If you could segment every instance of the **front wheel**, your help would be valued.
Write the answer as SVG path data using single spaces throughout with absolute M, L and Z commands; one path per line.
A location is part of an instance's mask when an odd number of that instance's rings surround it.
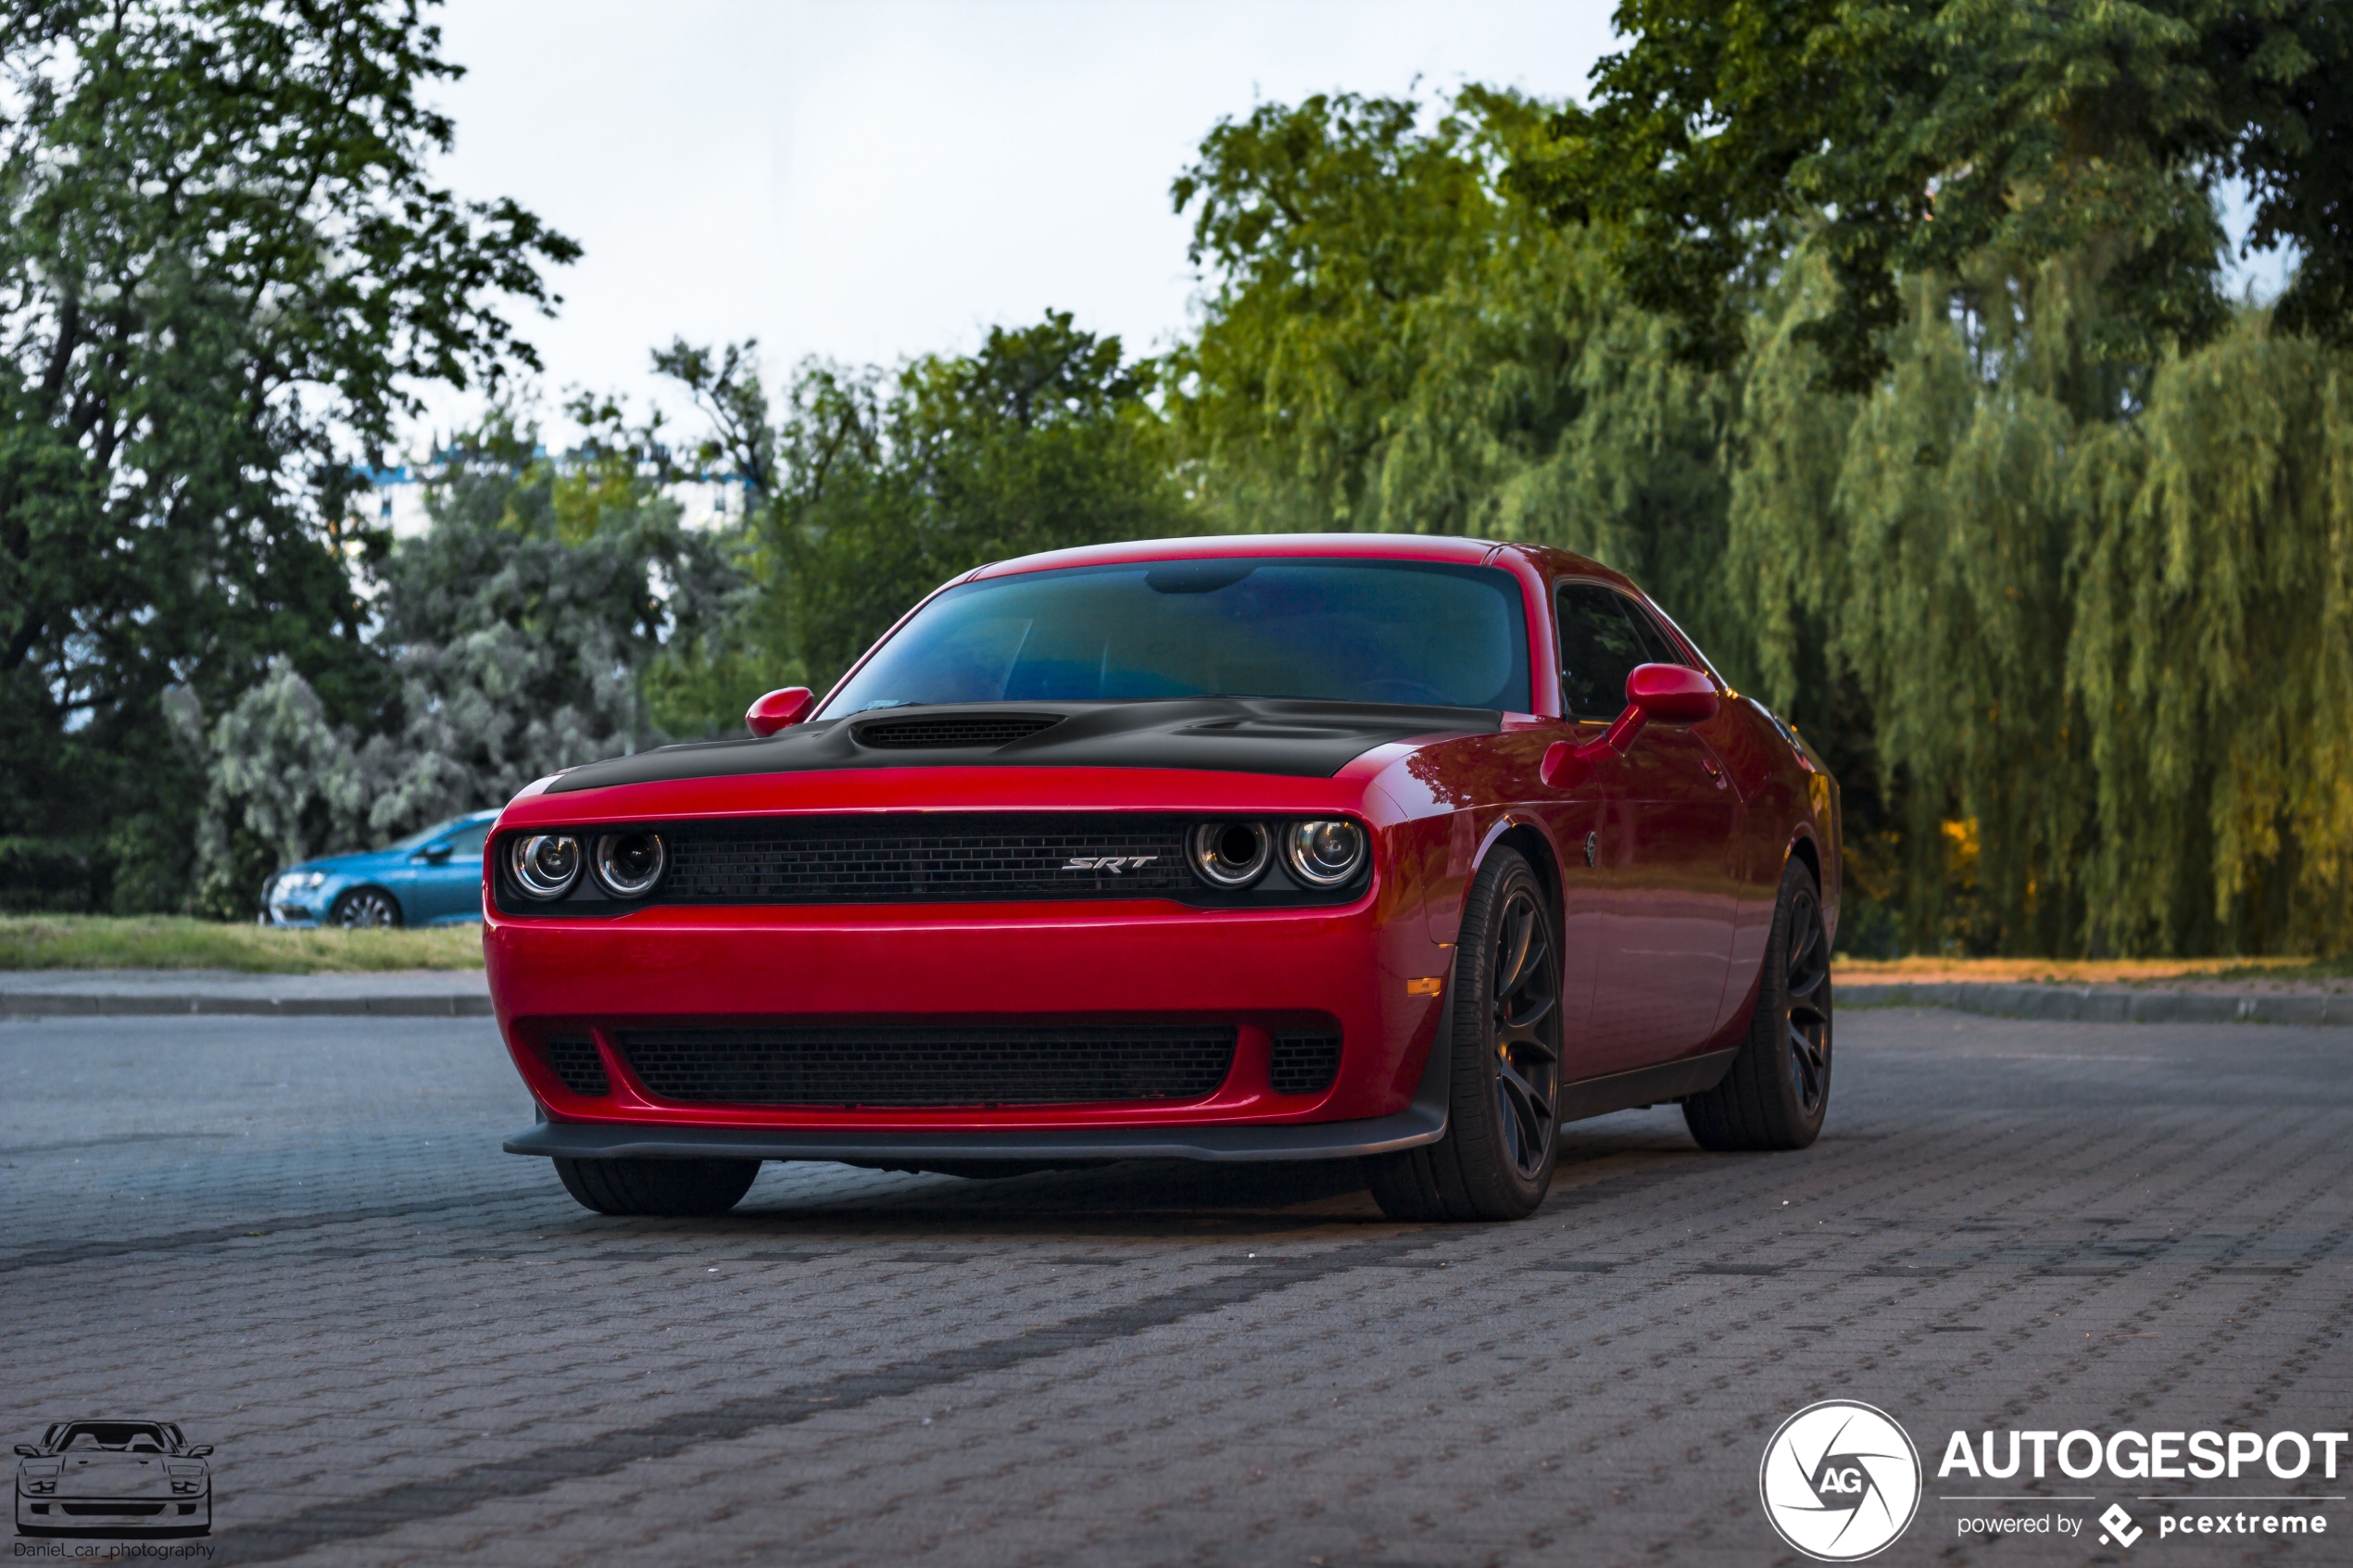
M 1557 1151 L 1559 1084 L 1563 1051 L 1560 950 L 1550 899 L 1525 859 L 1513 849 L 1498 847 L 1482 867 L 1466 901 L 1452 987 L 1450 1106 L 1446 1134 L 1435 1144 L 1370 1160 L 1371 1191 L 1385 1214 L 1396 1220 L 1512 1220 L 1535 1212 L 1550 1185 Z
M 557 1159 L 553 1161 L 565 1189 L 584 1207 L 606 1215 L 639 1217 L 709 1217 L 727 1212 L 743 1198 L 758 1176 L 761 1161 L 749 1159 Z
M 1804 862 L 1793 859 L 1784 870 L 1750 1028 L 1731 1069 L 1716 1087 L 1682 1101 L 1688 1129 L 1704 1148 L 1721 1151 L 1793 1150 L 1810 1146 L 1821 1130 L 1830 1094 L 1832 1037 L 1832 1006 L 1830 948 L 1816 880 Z
M 396 928 L 403 923 L 400 907 L 389 893 L 380 888 L 361 887 L 346 892 L 337 898 L 329 915 L 330 924 L 347 929 Z

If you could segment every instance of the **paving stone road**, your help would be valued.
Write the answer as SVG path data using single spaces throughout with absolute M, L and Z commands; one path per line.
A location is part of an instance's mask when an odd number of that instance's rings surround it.
M 486 1022 L 467 1020 L 65 1019 L 0 1022 L 0 1255 L 7 1304 L 0 1415 L 19 1442 L 50 1421 L 97 1414 L 175 1419 L 217 1449 L 215 1563 L 1186 1564 L 1798 1563 L 1762 1518 L 1756 1467 L 1774 1427 L 1813 1399 L 1851 1397 L 1894 1414 L 1924 1451 L 1927 1498 L 1885 1562 L 2353 1562 L 2353 1510 L 2339 1481 L 1939 1483 L 1934 1467 L 1954 1428 L 2346 1430 L 2353 1406 L 2353 1029 L 2041 1023 L 1891 1010 L 1843 1017 L 1833 1111 L 1820 1144 L 1798 1156 L 1704 1156 L 1667 1110 L 1576 1125 L 1553 1198 L 1526 1223 L 1443 1229 L 1387 1223 L 1342 1169 L 1137 1165 L 992 1183 L 771 1164 L 736 1215 L 712 1222 L 609 1221 L 575 1208 L 545 1164 L 497 1151 L 530 1109 Z M 2230 1507 L 2327 1517 L 2329 1537 L 2160 1540 L 2158 1490 L 2301 1498 Z M 1960 1539 L 1965 1516 L 2093 1515 L 2120 1500 L 2149 1532 L 2128 1552 L 2083 1536 Z M 2092 1502 L 1954 1504 L 1944 1495 L 2006 1490 Z

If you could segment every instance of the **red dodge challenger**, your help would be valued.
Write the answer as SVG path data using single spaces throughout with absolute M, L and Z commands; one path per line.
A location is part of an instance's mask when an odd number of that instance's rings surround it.
M 1685 634 L 1623 576 L 1564 551 L 1453 538 L 1320 534 L 1153 541 L 1057 552 L 982 567 L 936 592 L 888 633 L 820 704 L 795 687 L 753 705 L 749 738 L 673 746 L 570 770 L 528 787 L 504 809 L 485 858 L 485 953 L 499 1026 L 541 1116 L 504 1147 L 547 1158 L 577 1200 L 605 1214 L 711 1214 L 735 1205 L 766 1160 L 814 1160 L 978 1176 L 1130 1159 L 1361 1160 L 1379 1205 L 1400 1220 L 1509 1219 L 1531 1213 L 1547 1191 L 1564 1122 L 1672 1100 L 1707 1148 L 1798 1148 L 1817 1136 L 1829 1098 L 1840 843 L 1838 787 L 1803 741 L 1762 705 L 1731 691 Z

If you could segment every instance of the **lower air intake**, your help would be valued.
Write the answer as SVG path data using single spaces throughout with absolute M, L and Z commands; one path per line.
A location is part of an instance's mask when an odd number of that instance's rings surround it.
M 591 1037 L 582 1035 L 552 1036 L 541 1047 L 549 1066 L 569 1091 L 585 1097 L 603 1097 L 610 1092 L 602 1060 Z
M 1231 1066 L 1238 1032 L 1231 1026 L 798 1025 L 636 1030 L 619 1035 L 619 1047 L 641 1083 L 660 1098 L 681 1102 L 847 1107 L 944 1107 L 1196 1100 L 1220 1088 Z
M 1329 1087 L 1337 1074 L 1342 1038 L 1337 1035 L 1311 1034 L 1278 1034 L 1274 1037 L 1270 1066 L 1270 1087 L 1279 1095 L 1305 1095 L 1321 1093 Z

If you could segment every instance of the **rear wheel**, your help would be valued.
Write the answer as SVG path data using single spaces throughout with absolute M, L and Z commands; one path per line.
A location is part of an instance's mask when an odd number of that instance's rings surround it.
M 361 887 L 345 893 L 337 898 L 330 912 L 330 924 L 348 929 L 388 928 L 399 927 L 403 922 L 400 906 L 389 893 L 380 888 Z
M 1808 1147 L 1820 1133 L 1830 1093 L 1832 1037 L 1832 1005 L 1830 948 L 1816 880 L 1804 862 L 1793 859 L 1784 870 L 1750 1030 L 1729 1073 L 1716 1087 L 1682 1101 L 1692 1136 L 1705 1148 L 1724 1151 L 1793 1150 Z
M 745 1159 L 557 1159 L 553 1161 L 564 1187 L 581 1205 L 602 1214 L 621 1216 L 701 1217 L 725 1213 L 742 1198 L 759 1174 L 761 1160 Z
M 1562 1026 L 1560 951 L 1549 898 L 1526 859 L 1513 849 L 1499 848 L 1491 854 L 1466 897 L 1452 986 L 1450 1106 L 1447 1131 L 1436 1144 L 1370 1160 L 1371 1191 L 1386 1215 L 1398 1220 L 1506 1220 L 1526 1217 L 1541 1204 L 1551 1181 L 1557 1149 Z

